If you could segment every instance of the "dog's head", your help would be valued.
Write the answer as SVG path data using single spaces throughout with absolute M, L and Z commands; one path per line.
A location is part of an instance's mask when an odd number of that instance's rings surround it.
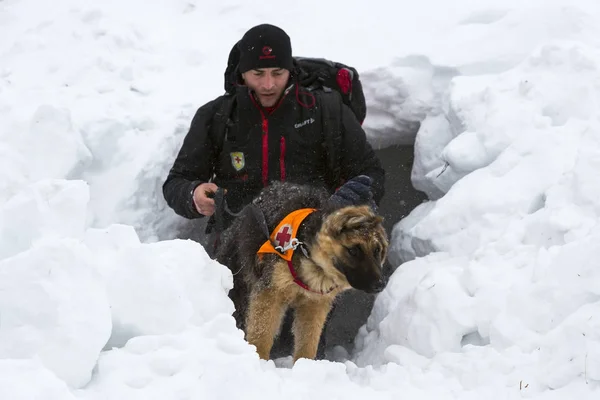
M 385 286 L 382 271 L 383 264 L 387 255 L 389 244 L 386 232 L 382 224 L 383 218 L 375 214 L 369 206 L 351 206 L 339 209 L 326 216 L 317 237 L 310 250 L 312 256 L 324 269 L 326 274 L 335 276 L 337 281 L 345 281 L 354 288 L 370 293 L 380 292 Z

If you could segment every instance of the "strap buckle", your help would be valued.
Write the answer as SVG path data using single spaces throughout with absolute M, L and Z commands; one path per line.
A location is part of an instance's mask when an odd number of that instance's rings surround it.
M 297 238 L 292 238 L 288 244 L 285 247 L 281 246 L 275 246 L 274 248 L 278 251 L 282 253 L 284 253 L 289 250 L 292 249 L 295 251 L 297 247 L 304 243 L 300 242 Z

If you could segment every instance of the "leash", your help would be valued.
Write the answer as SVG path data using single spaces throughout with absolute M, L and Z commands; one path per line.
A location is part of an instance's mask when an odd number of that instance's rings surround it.
M 214 215 L 216 228 L 217 232 L 222 233 L 225 228 L 226 215 L 236 218 L 244 214 L 245 208 L 236 213 L 231 210 L 227 203 L 225 196 L 226 189 L 218 188 L 216 192 L 206 192 L 207 197 L 214 199 L 215 205 L 215 213 Z M 257 207 L 251 204 L 247 206 L 245 206 L 250 208 L 255 218 L 259 224 L 263 232 L 268 238 L 268 229 L 265 218 L 261 211 L 257 209 Z
M 227 215 L 235 218 L 241 216 L 245 211 L 245 209 L 249 209 L 260 228 L 265 238 L 268 240 L 270 236 L 268 226 L 263 212 L 255 205 L 251 203 L 237 213 L 233 212 L 228 205 L 225 196 L 227 190 L 219 187 L 216 192 L 206 192 L 207 197 L 214 199 L 215 205 L 215 213 L 214 215 L 216 228 L 217 232 L 222 232 L 225 228 L 225 221 Z

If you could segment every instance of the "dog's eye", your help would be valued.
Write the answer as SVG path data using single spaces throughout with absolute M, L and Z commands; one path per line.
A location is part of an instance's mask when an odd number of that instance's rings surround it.
M 373 254 L 376 259 L 378 259 L 380 256 L 381 251 L 380 247 L 376 246 L 373 251 Z
M 347 249 L 348 253 L 353 257 L 359 257 L 362 253 L 362 248 L 359 246 L 361 245 L 355 245 L 351 247 L 348 247 Z

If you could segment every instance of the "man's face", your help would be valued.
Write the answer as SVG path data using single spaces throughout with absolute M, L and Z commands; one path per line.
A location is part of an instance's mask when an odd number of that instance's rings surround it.
M 277 68 L 263 68 L 261 69 L 251 70 L 241 74 L 247 86 L 255 92 L 258 99 L 263 107 L 273 107 L 277 103 L 286 87 L 287 83 L 289 79 L 290 73 L 287 69 Z

